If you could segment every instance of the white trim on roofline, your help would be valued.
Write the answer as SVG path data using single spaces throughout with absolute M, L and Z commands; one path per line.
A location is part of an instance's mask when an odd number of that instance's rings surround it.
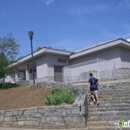
M 63 50 L 56 49 L 52 48 L 42 47 L 44 48 L 38 51 L 34 51 L 33 53 L 33 57 L 35 58 L 44 54 L 50 53 L 51 54 L 56 54 L 68 56 L 73 52 L 71 52 Z M 9 66 L 11 67 L 25 62 L 29 60 L 31 60 L 32 56 L 31 58 L 31 54 L 30 54 L 26 56 L 20 60 L 16 63 L 14 63 L 11 65 Z
M 35 51 L 39 48 L 37 48 L 33 53 L 34 58 L 35 58 L 44 54 L 50 53 L 51 54 L 57 54 L 61 55 L 70 56 L 69 58 L 70 60 L 73 59 L 77 58 L 84 55 L 96 52 L 102 50 L 115 46 L 121 45 L 122 46 L 130 48 L 130 43 L 127 41 L 121 38 L 117 39 L 110 41 L 98 44 L 95 45 L 81 50 L 80 51 L 74 52 L 63 50 L 52 48 L 48 47 L 44 47 L 42 48 L 42 46 L 38 46 L 41 47 L 41 49 L 37 51 Z M 17 65 L 21 64 L 27 61 L 31 60 L 31 54 L 30 54 L 26 56 L 20 60 L 18 62 L 11 65 L 10 65 L 11 67 Z
M 69 58 L 70 60 L 73 59 L 77 58 L 84 55 L 96 52 L 102 50 L 106 49 L 111 47 L 120 45 L 129 47 L 130 49 L 130 43 L 127 41 L 121 38 L 117 39 L 110 41 L 99 44 L 97 44 L 95 45 L 84 49 L 76 52 L 69 56 L 71 57 Z

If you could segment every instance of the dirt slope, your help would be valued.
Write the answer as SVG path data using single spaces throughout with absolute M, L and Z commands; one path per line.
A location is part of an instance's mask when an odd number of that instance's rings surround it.
M 50 93 L 51 90 L 49 89 L 45 89 L 41 88 L 37 90 L 33 91 L 30 90 L 30 87 L 16 87 L 18 88 L 14 88 L 3 90 L 0 89 L 0 110 L 16 109 L 19 108 L 26 108 L 39 106 L 43 106 L 45 105 L 42 101 L 43 97 L 49 93 Z

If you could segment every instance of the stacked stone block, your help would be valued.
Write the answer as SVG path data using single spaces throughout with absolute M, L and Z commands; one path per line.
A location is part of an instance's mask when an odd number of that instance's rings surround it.
M 86 111 L 84 106 L 80 106 L 66 105 L 59 105 L 57 106 L 47 106 L 43 107 L 31 108 L 20 109 L 10 110 L 0 111 L 0 125 L 3 126 L 9 126 L 16 127 L 18 126 L 25 127 L 29 126 L 28 127 L 32 126 L 37 128 L 73 128 L 78 127 L 76 128 L 82 127 L 80 128 L 85 128 L 86 124 Z
M 130 68 L 121 68 L 116 70 L 117 75 L 117 79 L 129 79 L 130 77 Z
M 56 128 L 54 129 L 63 128 L 84 128 L 86 127 L 87 111 L 86 91 L 83 87 L 75 86 L 75 87 L 70 85 L 59 83 L 49 82 L 51 83 L 45 82 L 44 83 L 37 85 L 40 87 L 49 88 L 59 87 L 62 88 L 71 88 L 76 90 L 77 92 L 77 94 L 76 99 L 74 103 L 69 105 L 64 103 L 61 105 L 45 106 L 41 107 L 29 108 L 25 108 L 10 110 L 0 111 L 0 127 L 23 127 L 49 129 Z M 36 88 L 37 90 L 38 88 L 38 87 Z

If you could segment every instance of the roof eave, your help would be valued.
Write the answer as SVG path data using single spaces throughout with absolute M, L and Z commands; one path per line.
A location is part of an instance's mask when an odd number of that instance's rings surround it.
M 103 44 L 97 44 L 97 45 L 92 47 L 85 50 L 83 50 L 79 52 L 72 54 L 69 59 L 71 60 L 82 56 L 85 55 L 93 53 L 106 49 L 116 46 L 120 45 L 129 46 L 130 48 L 130 43 L 127 41 L 123 39 L 119 38 L 119 39 L 114 40 L 110 42 L 107 42 Z
M 70 52 L 58 50 L 54 50 L 46 48 L 44 48 L 40 50 L 33 53 L 33 57 L 36 58 L 42 55 L 50 53 L 48 54 L 58 54 L 68 56 L 72 53 Z M 32 57 L 30 53 L 29 55 L 28 55 L 22 59 L 17 62 L 12 64 L 12 65 L 9 66 L 12 67 L 13 67 L 24 63 L 30 60 L 31 60 Z

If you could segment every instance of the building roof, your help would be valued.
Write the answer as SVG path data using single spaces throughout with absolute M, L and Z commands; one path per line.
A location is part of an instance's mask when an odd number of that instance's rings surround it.
M 89 47 L 86 48 L 75 52 L 68 51 L 64 49 L 62 50 L 63 49 L 51 48 L 53 47 L 38 46 L 36 50 L 33 53 L 34 58 L 35 58 L 44 54 L 56 54 L 60 55 L 69 56 L 70 61 L 72 59 L 73 59 L 86 55 L 92 53 L 106 49 L 116 46 L 121 46 L 125 47 L 130 48 L 130 42 L 129 42 L 126 40 L 121 38 L 117 38 L 119 39 L 116 39 L 109 41 L 101 43 L 99 43 L 93 46 Z M 30 54 L 26 56 L 20 60 L 18 62 L 11 65 L 12 66 L 18 65 L 30 60 L 31 60 L 31 54 Z
M 119 39 L 116 39 L 109 41 L 97 44 L 93 46 L 88 47 L 86 48 L 75 52 L 70 55 L 70 60 L 73 59 L 77 58 L 78 57 L 92 53 L 96 53 L 95 52 L 110 48 L 116 46 L 121 46 L 125 47 L 130 48 L 130 42 L 129 42 L 126 40 L 121 38 L 117 38 Z
M 47 54 L 54 54 L 68 56 L 73 52 L 65 50 L 63 48 L 63 50 L 55 48 L 42 46 L 38 46 L 37 48 L 33 53 L 33 57 L 35 58 L 42 55 Z M 11 66 L 10 64 L 11 67 L 17 65 L 21 64 L 32 59 L 30 58 L 32 57 L 31 54 L 26 55 L 24 58 L 23 58 L 15 63 L 14 62 Z

